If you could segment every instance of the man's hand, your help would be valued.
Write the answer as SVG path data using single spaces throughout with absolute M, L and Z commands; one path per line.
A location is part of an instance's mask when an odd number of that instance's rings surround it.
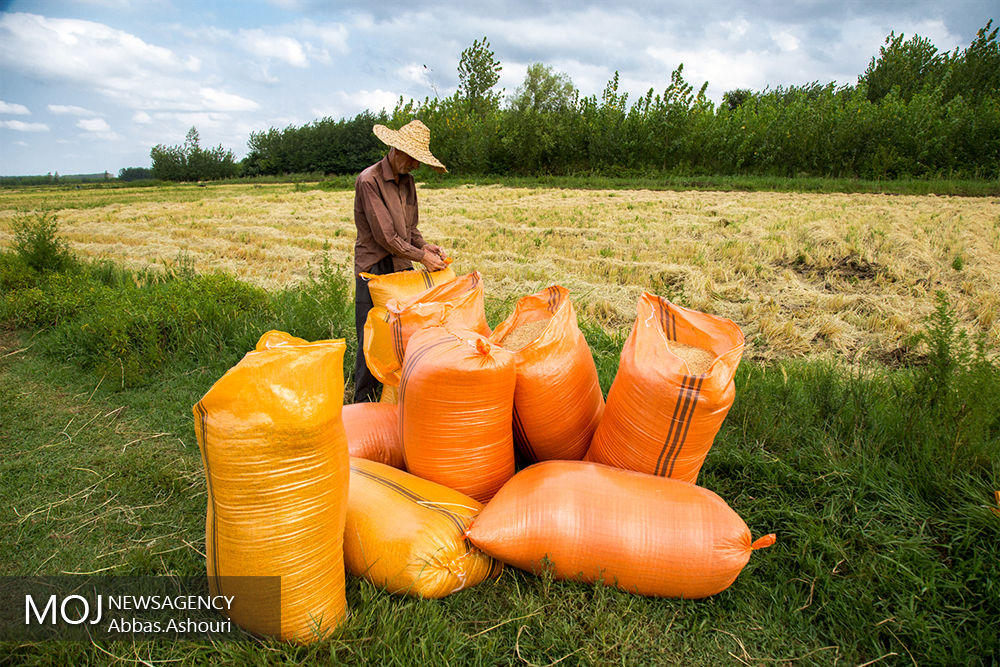
M 430 245 L 424 248 L 424 253 L 421 262 L 429 271 L 437 271 L 444 270 L 447 266 L 441 257 L 435 252 L 430 249 Z
M 445 252 L 440 246 L 433 244 L 427 244 L 424 248 L 425 250 L 429 250 L 437 255 L 443 260 L 446 258 Z

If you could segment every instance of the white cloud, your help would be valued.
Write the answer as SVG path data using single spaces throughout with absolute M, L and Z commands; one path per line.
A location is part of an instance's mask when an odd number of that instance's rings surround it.
M 258 109 L 261 106 L 253 100 L 212 88 L 205 87 L 200 89 L 199 93 L 202 102 L 201 107 L 206 110 L 217 111 L 249 111 Z
M 394 109 L 400 94 L 380 89 L 374 90 L 359 90 L 352 93 L 340 92 L 343 103 L 353 111 L 347 111 L 348 115 L 356 114 L 367 109 L 373 112 L 377 112 L 383 109 L 390 112 Z
M 59 105 L 49 104 L 47 107 L 50 112 L 57 114 L 84 116 L 96 116 L 101 114 L 79 106 L 71 105 Z
M 431 86 L 427 66 L 419 63 L 409 63 L 397 69 L 397 75 L 405 81 L 426 86 Z
M 111 126 L 102 118 L 92 118 L 88 119 L 80 119 L 76 124 L 77 127 L 84 131 L 83 137 L 89 139 L 98 139 L 115 141 L 121 139 L 120 135 L 112 130 Z
M 111 130 L 110 126 L 103 118 L 93 118 L 89 119 L 81 119 L 75 125 L 87 132 L 107 132 Z
M 777 44 L 782 51 L 788 52 L 798 50 L 801 41 L 787 30 L 779 30 L 772 34 L 772 38 Z
M 29 115 L 30 113 L 29 109 L 24 105 L 13 103 L 8 103 L 4 101 L 0 101 L 0 113 L 4 114 L 19 115 Z
M 147 113 L 143 111 L 133 113 L 132 119 L 134 123 L 141 124 L 149 124 L 153 122 L 152 117 Z
M 17 120 L 4 120 L 0 122 L 0 127 L 23 132 L 43 132 L 51 130 L 46 124 L 34 122 L 25 122 Z
M 81 85 L 113 99 L 122 106 L 133 109 L 175 109 L 187 111 L 253 109 L 259 106 L 253 101 L 194 79 L 201 69 L 201 59 L 192 55 L 178 55 L 169 49 L 148 43 L 132 34 L 95 22 L 73 19 L 55 19 L 27 13 L 11 13 L 0 16 L 0 66 L 43 81 L 68 82 Z M 202 91 L 200 97 L 192 97 L 191 89 Z
M 249 52 L 259 57 L 281 61 L 297 67 L 308 67 L 308 61 L 302 44 L 297 40 L 289 36 L 276 34 L 257 29 L 241 30 L 239 36 L 241 46 Z

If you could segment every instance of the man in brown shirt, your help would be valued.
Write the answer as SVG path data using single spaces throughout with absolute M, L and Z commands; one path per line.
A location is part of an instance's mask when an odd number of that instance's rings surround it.
M 374 125 L 373 132 L 391 148 L 385 158 L 363 170 L 356 182 L 354 213 L 357 235 L 354 254 L 356 327 L 358 346 L 354 375 L 354 402 L 378 400 L 376 394 L 380 384 L 366 366 L 362 344 L 364 324 L 373 305 L 366 279 L 359 277 L 362 272 L 379 275 L 411 269 L 413 260 L 419 262 L 430 271 L 443 270 L 445 253 L 439 246 L 426 243 L 417 228 L 419 220 L 415 182 L 410 172 L 422 162 L 443 173 L 447 169 L 429 151 L 429 130 L 420 120 L 413 120 L 396 132 L 382 125 Z

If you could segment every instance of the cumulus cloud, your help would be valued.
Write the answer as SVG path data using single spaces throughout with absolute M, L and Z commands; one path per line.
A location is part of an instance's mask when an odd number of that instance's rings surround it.
M 74 19 L 56 19 L 28 13 L 9 13 L 0 16 L 0 65 L 37 80 L 78 84 L 109 97 L 129 109 L 154 109 L 171 108 L 187 110 L 222 110 L 255 108 L 255 103 L 237 95 L 214 87 L 203 87 L 200 98 L 191 99 L 193 79 L 201 69 L 201 60 L 193 55 L 179 55 L 167 48 L 148 43 L 132 34 L 96 22 Z
M 88 139 L 119 140 L 121 138 L 103 118 L 85 118 L 77 121 L 76 126 L 84 132 L 83 136 Z
M 306 67 L 308 63 L 304 48 L 299 41 L 291 37 L 257 29 L 239 31 L 239 39 L 241 46 L 252 54 L 259 57 L 276 60 L 298 67 Z
M 30 113 L 29 109 L 24 105 L 13 103 L 8 103 L 4 101 L 0 101 L 0 114 L 23 115 L 29 115 Z
M 46 132 L 51 129 L 45 123 L 31 122 L 25 122 L 17 120 L 4 120 L 0 122 L 0 127 L 22 132 Z
M 50 112 L 57 114 L 83 116 L 96 116 L 101 114 L 85 108 L 74 105 L 63 105 L 49 104 L 47 107 Z
M 377 112 L 383 109 L 390 112 L 394 109 L 400 97 L 399 93 L 378 89 L 373 90 L 360 90 L 352 92 L 342 92 L 338 94 L 340 102 L 337 106 L 343 110 L 340 115 L 347 116 L 352 116 L 365 110 Z M 404 95 L 404 99 L 410 99 Z
M 76 123 L 77 127 L 87 132 L 108 132 L 112 129 L 105 120 L 101 118 L 91 118 L 89 119 L 81 119 Z
M 253 100 L 213 88 L 205 87 L 199 90 L 199 94 L 202 102 L 201 107 L 206 110 L 217 111 L 249 111 L 258 109 L 261 106 Z

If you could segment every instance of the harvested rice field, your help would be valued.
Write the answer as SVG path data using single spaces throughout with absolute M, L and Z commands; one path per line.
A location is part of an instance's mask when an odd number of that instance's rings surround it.
M 581 315 L 612 330 L 630 326 L 642 289 L 664 296 L 679 304 L 732 319 L 744 330 L 750 358 L 835 357 L 850 361 L 869 357 L 892 363 L 908 354 L 906 342 L 935 306 L 935 293 L 943 290 L 970 334 L 984 333 L 995 349 L 1000 343 L 1000 198 L 834 194 L 536 189 L 495 186 L 458 186 L 420 191 L 421 229 L 425 237 L 449 250 L 457 273 L 481 271 L 489 298 L 513 305 L 517 298 L 556 282 L 568 288 Z M 14 218 L 42 210 L 56 213 L 62 234 L 81 256 L 118 260 L 134 267 L 168 267 L 184 260 L 200 271 L 221 270 L 269 288 L 302 280 L 326 253 L 349 274 L 354 240 L 353 191 L 323 191 L 286 183 L 115 189 L 28 189 L 0 191 L 0 245 L 9 245 Z

